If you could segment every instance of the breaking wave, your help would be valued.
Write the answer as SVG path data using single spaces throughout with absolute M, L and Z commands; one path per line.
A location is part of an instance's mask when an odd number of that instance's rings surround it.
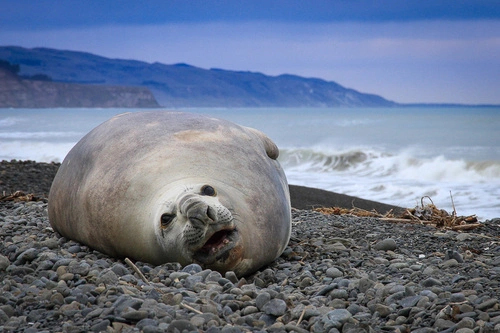
M 396 155 L 374 150 L 353 149 L 336 153 L 327 153 L 311 149 L 283 149 L 280 153 L 280 162 L 286 170 L 292 170 L 296 172 L 306 173 L 310 172 L 327 174 L 332 173 L 348 173 L 352 175 L 368 177 L 389 177 L 399 179 L 437 181 L 476 182 L 487 181 L 494 179 L 500 179 L 500 161 L 470 161 L 449 159 L 443 156 L 438 156 L 430 158 L 415 157 L 410 151 L 404 151 Z
M 500 161 L 476 161 L 456 160 L 439 156 L 426 158 L 418 157 L 410 151 L 405 151 L 398 154 L 390 154 L 372 149 L 353 149 L 333 153 L 310 149 L 282 149 L 279 159 L 290 184 L 314 187 L 364 198 L 408 208 L 414 207 L 424 195 L 431 197 L 436 206 L 449 212 L 453 211 L 452 197 L 459 215 L 476 215 L 482 220 L 500 216 Z

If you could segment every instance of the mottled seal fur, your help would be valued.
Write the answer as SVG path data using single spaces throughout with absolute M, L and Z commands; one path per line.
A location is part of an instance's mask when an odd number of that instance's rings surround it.
M 289 191 L 284 173 L 277 160 L 279 151 L 276 145 L 262 132 L 226 121 L 196 114 L 160 111 L 148 112 L 133 112 L 119 115 L 99 125 L 78 142 L 68 154 L 59 169 L 51 187 L 48 205 L 49 219 L 53 229 L 62 235 L 117 258 L 129 258 L 155 264 L 178 262 L 185 265 L 193 262 L 220 272 L 233 271 L 240 276 L 249 274 L 277 258 L 284 250 L 289 240 L 291 229 L 291 212 Z

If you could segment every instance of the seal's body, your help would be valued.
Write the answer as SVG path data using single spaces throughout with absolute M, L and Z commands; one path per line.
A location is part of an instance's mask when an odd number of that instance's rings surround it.
M 78 241 L 114 257 L 126 257 L 154 264 L 178 262 L 184 265 L 195 262 L 205 267 L 223 272 L 231 270 L 240 276 L 248 274 L 271 262 L 283 252 L 289 240 L 291 229 L 291 211 L 288 187 L 284 173 L 276 159 L 279 153 L 275 144 L 261 132 L 226 121 L 193 114 L 157 111 L 129 113 L 114 117 L 97 127 L 80 140 L 68 154 L 57 173 L 50 190 L 48 207 L 50 224 L 64 237 Z

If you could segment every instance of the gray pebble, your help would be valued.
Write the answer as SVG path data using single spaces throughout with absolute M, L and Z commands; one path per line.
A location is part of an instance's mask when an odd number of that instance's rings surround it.
M 406 297 L 400 300 L 399 303 L 403 308 L 407 308 L 416 306 L 418 302 L 422 299 L 422 296 L 420 295 L 414 295 L 416 296 L 412 296 Z
M 78 274 L 82 276 L 86 276 L 89 272 L 90 270 L 90 266 L 88 263 L 84 262 L 76 261 L 71 261 L 68 267 L 68 271 L 73 274 Z
M 108 319 L 102 320 L 90 327 L 91 331 L 96 332 L 100 332 L 107 331 L 107 328 L 110 326 L 111 322 Z
M 182 320 L 175 320 L 170 323 L 166 332 L 169 333 L 184 332 L 182 331 L 186 330 L 189 332 L 193 331 L 197 331 L 197 328 L 187 320 L 180 319 Z
M 394 251 L 397 247 L 397 245 L 394 239 L 390 238 L 388 238 L 379 242 L 374 245 L 374 249 L 384 251 Z
M 102 283 L 108 285 L 113 284 L 118 282 L 118 276 L 110 269 L 104 269 L 97 278 L 96 281 L 97 284 L 101 284 Z
M 144 302 L 143 300 L 138 298 L 132 297 L 128 295 L 123 295 L 119 297 L 118 297 L 114 303 L 113 302 L 113 307 L 115 314 L 120 315 L 124 310 L 128 308 L 136 310 L 138 310 Z
M 28 262 L 30 262 L 34 260 L 37 256 L 38 254 L 38 250 L 33 248 L 30 248 L 21 253 L 17 258 L 14 263 L 16 265 L 22 265 Z
M 135 322 L 142 320 L 148 317 L 148 313 L 147 311 L 137 310 L 132 310 L 128 311 L 125 311 L 120 314 L 124 319 Z
M 494 298 L 490 299 L 489 299 L 483 302 L 478 305 L 477 305 L 476 309 L 483 311 L 485 311 L 488 309 L 493 307 L 498 304 L 498 299 Z
M 342 299 L 347 300 L 349 296 L 348 291 L 344 289 L 333 289 L 329 294 L 331 298 L 336 299 Z
M 173 280 L 181 280 L 186 278 L 191 275 L 190 273 L 182 271 L 183 272 L 174 272 L 170 274 L 169 278 Z M 201 270 L 200 271 L 201 273 Z
M 340 329 L 344 323 L 345 323 L 352 318 L 352 314 L 347 310 L 343 309 L 336 309 L 329 312 L 325 315 L 322 318 L 323 323 L 325 331 L 327 328 L 328 330 L 332 328 Z
M 455 333 L 474 333 L 476 332 L 472 329 L 468 328 L 460 328 L 456 330 Z
M 339 270 L 339 269 L 335 267 L 331 267 L 326 270 L 326 276 L 332 278 L 342 277 L 343 276 L 343 272 Z
M 111 269 L 117 276 L 121 277 L 131 273 L 128 268 L 123 265 L 119 263 L 115 263 L 111 268 Z
M 197 264 L 190 264 L 186 266 L 182 269 L 182 272 L 185 272 L 191 274 L 191 275 L 194 274 L 201 272 L 203 270 L 201 266 Z
M 466 298 L 464 294 L 460 292 L 461 293 L 455 293 L 451 294 L 450 299 L 451 302 L 455 302 L 455 303 L 459 302 L 463 302 L 467 299 Z
M 280 299 L 273 299 L 265 303 L 262 307 L 262 309 L 266 314 L 271 315 L 278 317 L 284 315 L 287 309 L 286 302 Z
M 0 254 L 0 271 L 5 271 L 10 264 L 10 262 L 8 258 L 7 257 Z
M 261 292 L 263 293 L 259 293 L 255 300 L 257 308 L 262 311 L 265 304 L 266 304 L 270 301 L 271 297 L 270 297 L 269 293 L 265 292 Z
M 427 287 L 438 286 L 442 285 L 442 282 L 434 278 L 427 278 L 420 283 L 423 287 Z
M 233 271 L 229 271 L 225 273 L 225 278 L 232 282 L 234 284 L 238 283 L 238 281 L 239 281 L 237 276 L 236 275 Z

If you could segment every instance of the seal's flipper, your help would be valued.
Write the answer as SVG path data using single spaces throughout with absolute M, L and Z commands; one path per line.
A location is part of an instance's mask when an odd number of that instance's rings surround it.
M 248 127 L 244 127 L 253 133 L 261 140 L 263 144 L 268 157 L 275 160 L 278 158 L 279 154 L 279 149 L 275 143 L 265 134 L 260 131 L 253 128 Z

